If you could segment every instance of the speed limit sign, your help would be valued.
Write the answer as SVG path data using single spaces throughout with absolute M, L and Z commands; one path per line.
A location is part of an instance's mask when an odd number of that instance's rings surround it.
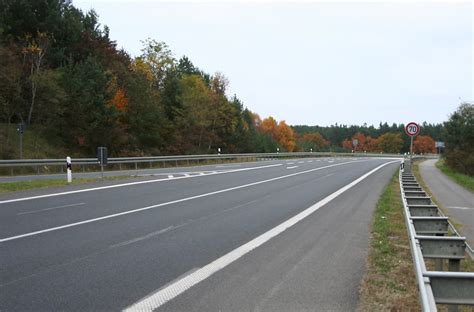
M 412 137 L 418 135 L 420 131 L 420 127 L 417 123 L 413 122 L 409 122 L 405 127 L 405 130 L 407 134 L 407 135 Z

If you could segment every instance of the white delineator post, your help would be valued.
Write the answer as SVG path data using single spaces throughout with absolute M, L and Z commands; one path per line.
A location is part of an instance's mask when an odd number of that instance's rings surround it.
M 67 182 L 70 183 L 72 182 L 72 166 L 71 159 L 68 155 L 66 158 L 67 177 Z

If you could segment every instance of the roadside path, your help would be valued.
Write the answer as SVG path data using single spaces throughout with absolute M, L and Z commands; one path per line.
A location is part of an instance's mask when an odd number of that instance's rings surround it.
M 454 182 L 440 171 L 435 165 L 437 159 L 430 159 L 421 163 L 419 167 L 421 175 L 426 184 L 431 191 L 433 195 L 445 209 L 449 215 L 451 217 L 458 223 L 462 225 L 458 230 L 461 234 L 467 238 L 471 246 L 474 244 L 474 194 Z

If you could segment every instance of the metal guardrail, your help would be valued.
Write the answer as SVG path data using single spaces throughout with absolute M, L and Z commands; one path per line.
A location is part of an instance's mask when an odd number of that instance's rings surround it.
M 305 157 L 375 157 L 400 158 L 404 156 L 397 154 L 385 154 L 363 153 L 343 153 L 321 152 L 294 152 L 290 153 L 257 153 L 235 154 L 215 154 L 193 155 L 165 156 L 133 157 L 116 157 L 108 158 L 108 164 L 113 165 L 120 165 L 134 164 L 135 169 L 138 169 L 139 164 L 149 163 L 150 167 L 155 163 L 161 163 L 164 167 L 166 163 L 174 163 L 177 167 L 178 163 L 195 161 L 196 162 L 204 161 L 247 160 L 258 160 L 286 158 Z M 11 176 L 13 173 L 13 168 L 25 167 L 36 168 L 39 174 L 39 168 L 45 166 L 59 166 L 62 170 L 66 163 L 65 159 L 40 159 L 0 160 L 0 168 L 9 168 Z M 72 166 L 80 165 L 83 169 L 88 166 L 99 166 L 98 158 L 72 158 Z
M 438 208 L 425 193 L 411 172 L 411 166 L 403 164 L 404 171 L 400 170 L 399 180 L 404 208 L 405 221 L 408 231 L 415 272 L 420 294 L 420 299 L 423 311 L 437 311 L 436 304 L 448 304 L 448 311 L 452 312 L 457 311 L 459 305 L 474 305 L 474 272 L 460 272 L 460 263 L 471 250 L 470 246 L 466 243 L 466 238 L 461 236 Z M 430 271 L 426 269 L 425 259 L 435 259 L 435 271 Z M 448 271 L 443 271 L 443 260 L 448 260 Z

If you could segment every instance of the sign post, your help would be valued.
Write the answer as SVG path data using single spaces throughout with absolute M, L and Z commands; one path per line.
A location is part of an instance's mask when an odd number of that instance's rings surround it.
M 413 137 L 419 134 L 421 129 L 419 125 L 417 123 L 413 122 L 409 122 L 405 127 L 405 131 L 408 136 L 410 136 L 410 164 L 411 166 L 411 162 L 413 153 Z
M 107 165 L 107 148 L 105 147 L 98 147 L 97 149 L 97 153 L 98 161 L 100 165 L 101 169 L 101 177 L 103 180 L 104 176 L 104 166 Z
M 353 152 L 357 151 L 357 147 L 359 142 L 358 139 L 353 139 L 352 142 L 353 148 L 352 152 Z
M 66 159 L 67 178 L 67 182 L 70 183 L 72 182 L 72 168 L 71 157 L 67 156 Z
M 17 131 L 19 132 L 20 138 L 20 159 L 24 158 L 23 157 L 23 136 L 25 129 L 25 124 L 22 122 L 17 124 Z
M 436 143 L 435 141 L 435 146 L 438 152 L 438 154 L 441 154 L 441 150 L 445 148 L 445 143 L 442 141 L 437 141 Z

